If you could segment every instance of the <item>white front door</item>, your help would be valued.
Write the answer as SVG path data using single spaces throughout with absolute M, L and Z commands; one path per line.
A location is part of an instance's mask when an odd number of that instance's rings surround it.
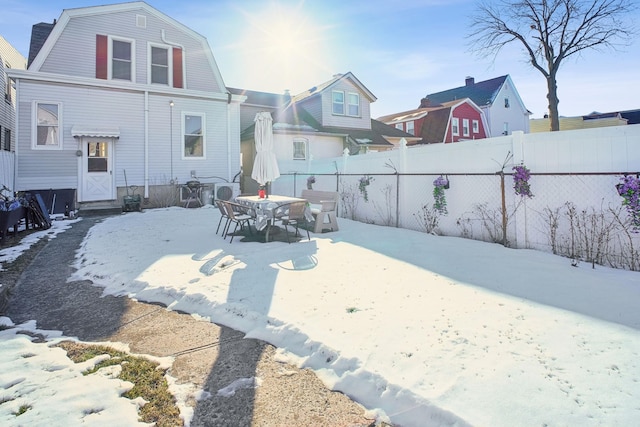
M 113 161 L 113 148 L 114 146 L 112 138 L 95 138 L 83 137 L 82 182 L 82 201 L 115 200 L 114 190 Z

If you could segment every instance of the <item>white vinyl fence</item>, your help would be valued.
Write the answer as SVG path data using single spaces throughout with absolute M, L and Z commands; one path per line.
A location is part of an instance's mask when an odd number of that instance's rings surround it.
M 640 235 L 633 230 L 615 186 L 625 174 L 637 174 L 640 170 L 640 124 L 583 130 L 529 134 L 517 132 L 513 135 L 475 141 L 412 147 L 401 146 L 398 150 L 305 162 L 280 162 L 281 177 L 272 184 L 272 193 L 299 195 L 310 175 L 316 176 L 313 189 L 339 191 L 340 197 L 339 216 L 379 225 L 400 227 L 444 235 L 464 237 L 500 243 L 513 248 L 529 248 L 553 252 L 581 261 L 640 271 Z M 516 195 L 514 189 L 513 169 L 514 165 L 525 165 L 531 172 L 530 184 L 533 198 Z M 449 180 L 450 187 L 445 190 L 446 213 L 434 210 L 433 181 L 441 175 Z M 370 184 L 360 188 L 361 180 Z

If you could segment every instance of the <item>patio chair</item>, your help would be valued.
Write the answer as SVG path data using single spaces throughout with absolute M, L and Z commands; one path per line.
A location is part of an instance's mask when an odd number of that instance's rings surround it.
M 250 234 L 252 234 L 250 222 L 253 218 L 253 216 L 249 214 L 244 206 L 231 202 L 225 201 L 221 201 L 225 208 L 228 218 L 223 235 L 223 239 L 226 239 L 226 236 L 230 234 L 229 232 L 231 223 L 235 223 L 235 227 L 231 235 L 230 243 L 232 242 L 235 233 L 239 226 L 243 231 L 245 224 L 249 230 Z
M 288 228 L 287 226 L 290 225 L 295 226 L 295 237 L 300 236 L 299 232 L 299 228 L 300 224 L 305 224 L 308 222 L 305 216 L 305 210 L 307 207 L 307 201 L 300 201 L 298 202 L 293 202 L 287 205 L 284 205 L 281 207 L 288 208 L 285 215 L 279 218 L 283 225 L 284 225 L 287 239 L 287 242 L 290 243 Z M 310 237 L 308 227 L 305 228 L 309 241 Z
M 223 219 L 225 220 L 225 224 L 223 228 L 223 234 L 224 236 L 224 231 L 227 227 L 227 226 L 229 219 L 227 212 L 222 200 L 216 200 L 215 203 L 220 212 L 221 216 L 216 230 L 216 234 L 218 234 Z

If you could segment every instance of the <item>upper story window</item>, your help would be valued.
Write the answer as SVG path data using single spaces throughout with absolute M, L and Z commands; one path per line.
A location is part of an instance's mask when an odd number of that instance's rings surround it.
M 205 158 L 205 130 L 204 126 L 205 120 L 205 115 L 202 113 L 183 113 L 183 158 Z
M 510 108 L 510 104 L 509 99 L 510 98 L 506 97 L 504 99 L 504 107 L 506 108 Z
M 111 38 L 109 57 L 110 73 L 110 78 L 120 80 L 135 81 L 134 78 L 134 44 L 132 40 L 116 38 Z
M 307 158 L 307 147 L 306 140 L 302 139 L 295 139 L 293 142 L 293 160 L 306 160 Z
M 472 130 L 474 134 L 480 133 L 479 132 L 479 121 L 477 120 L 473 120 L 472 123 Z
M 61 114 L 61 103 L 36 102 L 34 104 L 34 111 L 32 139 L 32 148 L 39 149 L 62 149 L 62 133 L 60 132 Z
M 149 54 L 150 58 L 149 62 L 150 64 L 150 82 L 153 83 L 168 85 L 170 81 L 170 72 L 169 49 L 165 47 L 155 46 L 150 46 L 150 50 Z
M 11 149 L 11 130 L 7 128 L 5 128 L 4 131 L 4 149 L 8 151 L 12 150 Z
M 395 128 L 399 130 L 404 130 L 403 123 L 397 123 L 396 125 L 395 123 Z
M 406 132 L 411 134 L 414 135 L 415 135 L 414 121 L 409 121 L 407 122 L 406 123 Z
M 459 119 L 454 117 L 453 119 L 452 117 L 452 134 L 455 136 L 459 136 Z
M 350 116 L 360 117 L 360 97 L 358 93 L 348 93 L 347 99 L 348 101 L 348 105 L 347 114 Z
M 508 122 L 504 122 L 503 125 L 503 135 L 508 135 L 509 133 L 509 124 Z
M 462 122 L 463 124 L 462 128 L 463 130 L 463 136 L 469 136 L 470 134 L 469 123 L 469 119 L 464 118 Z
M 332 114 L 343 115 L 345 114 L 345 105 L 344 92 L 340 91 L 332 91 Z

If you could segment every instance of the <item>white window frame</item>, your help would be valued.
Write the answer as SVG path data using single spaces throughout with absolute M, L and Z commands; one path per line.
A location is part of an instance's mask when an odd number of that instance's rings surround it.
M 333 90 L 331 94 L 332 100 L 332 113 L 333 115 L 337 115 L 344 116 L 345 114 L 345 103 L 346 105 L 345 92 L 343 91 L 337 90 Z M 335 97 L 335 95 L 339 95 L 338 94 L 342 96 L 342 102 L 336 102 Z M 336 106 L 341 106 L 341 112 L 336 112 Z
M 360 95 L 359 93 L 351 92 L 347 92 L 346 95 L 345 104 L 346 102 L 346 109 L 345 111 L 347 116 L 354 117 L 360 117 Z M 351 103 L 351 96 L 355 96 L 357 100 L 357 103 Z M 356 110 L 353 114 L 351 111 L 351 107 L 355 107 L 357 111 Z
M 181 158 L 184 160 L 205 160 L 207 151 L 206 136 L 206 117 L 205 113 L 199 112 L 189 112 L 183 111 L 181 117 Z M 201 118 L 202 128 L 202 156 L 189 156 L 185 155 L 185 139 L 187 135 L 186 132 L 186 119 L 188 116 L 199 117 Z
M 452 127 L 452 135 L 454 136 L 458 136 L 460 135 L 459 126 L 459 119 L 454 117 L 452 119 L 451 129 Z
M 463 118 L 462 123 L 463 136 L 467 136 L 466 137 L 470 136 L 469 119 L 465 118 Z
M 472 132 L 475 134 L 479 133 L 479 121 L 477 120 L 472 120 Z
M 148 61 L 148 83 L 153 84 L 172 87 L 173 85 L 173 56 L 172 47 L 168 45 L 159 44 L 155 43 L 148 43 L 148 49 L 147 53 Z M 166 50 L 167 54 L 167 83 L 152 82 L 153 70 L 154 65 L 151 59 L 153 58 L 152 53 L 153 48 L 156 48 Z
M 61 102 L 38 100 L 34 100 L 32 104 L 32 130 L 31 134 L 32 136 L 31 147 L 35 150 L 63 150 L 63 134 L 62 130 L 63 116 L 63 106 Z M 38 145 L 38 106 L 42 104 L 56 105 L 58 110 L 58 115 L 56 127 L 57 127 L 56 144 Z
M 308 140 L 304 138 L 295 138 L 293 141 L 292 146 L 293 150 L 292 157 L 293 160 L 307 160 L 308 156 Z M 297 150 L 296 149 L 296 145 L 299 144 L 302 146 L 303 156 L 301 157 L 296 157 Z
M 396 123 L 395 126 L 395 128 L 399 130 L 404 131 L 404 127 L 403 123 Z
M 108 79 L 110 80 L 127 81 L 136 82 L 136 67 L 135 60 L 136 56 L 135 49 L 135 40 L 127 38 L 114 36 L 108 36 Z M 131 80 L 119 79 L 113 79 L 113 42 L 117 41 L 129 43 L 131 46 L 131 59 L 130 64 Z
M 415 135 L 415 122 L 413 121 L 409 121 L 407 122 L 406 123 L 406 132 L 410 134 Z

